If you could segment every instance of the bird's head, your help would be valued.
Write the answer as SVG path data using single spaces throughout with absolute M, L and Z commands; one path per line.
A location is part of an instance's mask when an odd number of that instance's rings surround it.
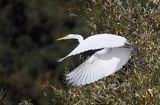
M 70 34 L 66 36 L 61 38 L 58 38 L 57 41 L 62 40 L 73 39 L 77 39 L 79 42 L 83 40 L 83 37 L 81 35 L 75 34 Z

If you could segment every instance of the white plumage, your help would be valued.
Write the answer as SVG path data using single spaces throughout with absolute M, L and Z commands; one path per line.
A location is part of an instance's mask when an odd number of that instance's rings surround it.
M 111 34 L 100 34 L 92 36 L 89 37 L 84 40 L 83 41 L 83 36 L 71 34 L 67 36 L 59 39 L 57 40 L 70 39 L 78 39 L 79 43 L 79 45 L 70 53 L 65 57 L 59 60 L 60 61 L 61 61 L 70 56 L 78 54 L 89 50 L 101 49 L 103 50 L 98 51 L 95 53 L 88 59 L 76 68 L 73 71 L 66 75 L 66 79 L 71 83 L 75 85 L 83 85 L 87 84 L 92 83 L 109 75 L 121 69 L 127 62 L 130 56 L 130 55 L 132 48 L 128 43 L 126 39 L 126 38 L 119 36 Z
M 118 47 L 122 46 L 126 43 L 123 42 L 126 42 L 127 44 L 127 42 L 126 38 L 119 36 L 118 36 L 111 34 L 100 34 L 94 35 L 89 37 L 84 40 L 83 40 L 82 36 L 78 35 L 74 36 L 76 35 L 71 34 L 67 36 L 62 38 L 62 39 L 66 39 L 70 38 L 74 39 L 78 38 L 79 40 L 79 44 L 73 51 L 63 58 L 60 59 L 59 62 L 63 61 L 66 58 L 73 55 L 79 54 L 86 51 L 91 50 L 99 49 L 103 48 L 107 48 Z

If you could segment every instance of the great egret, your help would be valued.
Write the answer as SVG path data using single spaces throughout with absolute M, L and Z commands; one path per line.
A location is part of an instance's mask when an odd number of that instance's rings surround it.
M 132 50 L 132 48 L 125 37 L 119 36 L 112 34 L 100 34 L 94 35 L 89 37 L 84 40 L 82 36 L 80 35 L 72 34 L 70 34 L 66 36 L 58 39 L 57 40 L 73 39 L 77 39 L 79 42 L 79 44 L 73 51 L 63 58 L 60 59 L 59 62 L 63 61 L 66 58 L 73 55 L 79 54 L 86 51 L 91 50 L 95 50 L 99 49 L 99 51 L 95 52 L 93 55 L 80 65 L 71 72 L 70 73 L 66 75 L 66 80 L 67 80 L 74 85 L 83 85 L 95 82 L 96 81 L 110 75 L 115 72 L 119 70 L 126 64 L 130 57 L 130 54 Z

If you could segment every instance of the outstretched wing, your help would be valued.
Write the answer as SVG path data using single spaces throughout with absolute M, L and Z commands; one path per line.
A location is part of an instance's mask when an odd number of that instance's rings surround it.
M 86 51 L 91 50 L 106 48 L 120 47 L 124 45 L 126 44 L 124 43 L 127 43 L 126 37 L 125 39 L 124 37 L 111 34 L 97 34 L 99 35 L 95 35 L 91 36 L 84 40 L 80 42 L 78 46 L 70 53 L 66 56 L 65 57 L 58 60 L 60 62 L 64 60 L 66 58 L 70 56 L 78 54 Z
M 109 75 L 110 75 L 115 72 L 122 68 L 127 62 L 130 56 L 131 51 L 132 49 L 128 47 L 129 48 L 122 47 L 118 48 L 104 49 L 102 50 L 97 52 L 75 69 L 73 71 L 66 75 L 66 79 L 71 83 L 74 85 L 83 85 L 91 83 L 103 78 Z

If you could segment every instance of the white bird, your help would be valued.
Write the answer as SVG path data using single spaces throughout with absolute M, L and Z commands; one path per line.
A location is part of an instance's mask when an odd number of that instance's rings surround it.
M 95 52 L 93 55 L 80 65 L 71 72 L 70 73 L 66 75 L 66 80 L 68 80 L 68 82 L 74 85 L 83 85 L 87 84 L 92 83 L 98 80 L 108 76 L 115 72 L 119 70 L 126 64 L 130 57 L 130 54 L 132 50 L 132 48 L 125 37 L 119 36 L 112 34 L 100 34 L 94 35 L 89 37 L 84 40 L 82 36 L 80 35 L 72 34 L 70 34 L 66 36 L 58 39 L 57 40 L 73 39 L 77 39 L 79 42 L 79 44 L 73 51 L 63 58 L 60 59 L 59 62 L 63 61 L 66 58 L 74 55 L 79 54 L 86 51 L 99 49 L 99 51 Z

